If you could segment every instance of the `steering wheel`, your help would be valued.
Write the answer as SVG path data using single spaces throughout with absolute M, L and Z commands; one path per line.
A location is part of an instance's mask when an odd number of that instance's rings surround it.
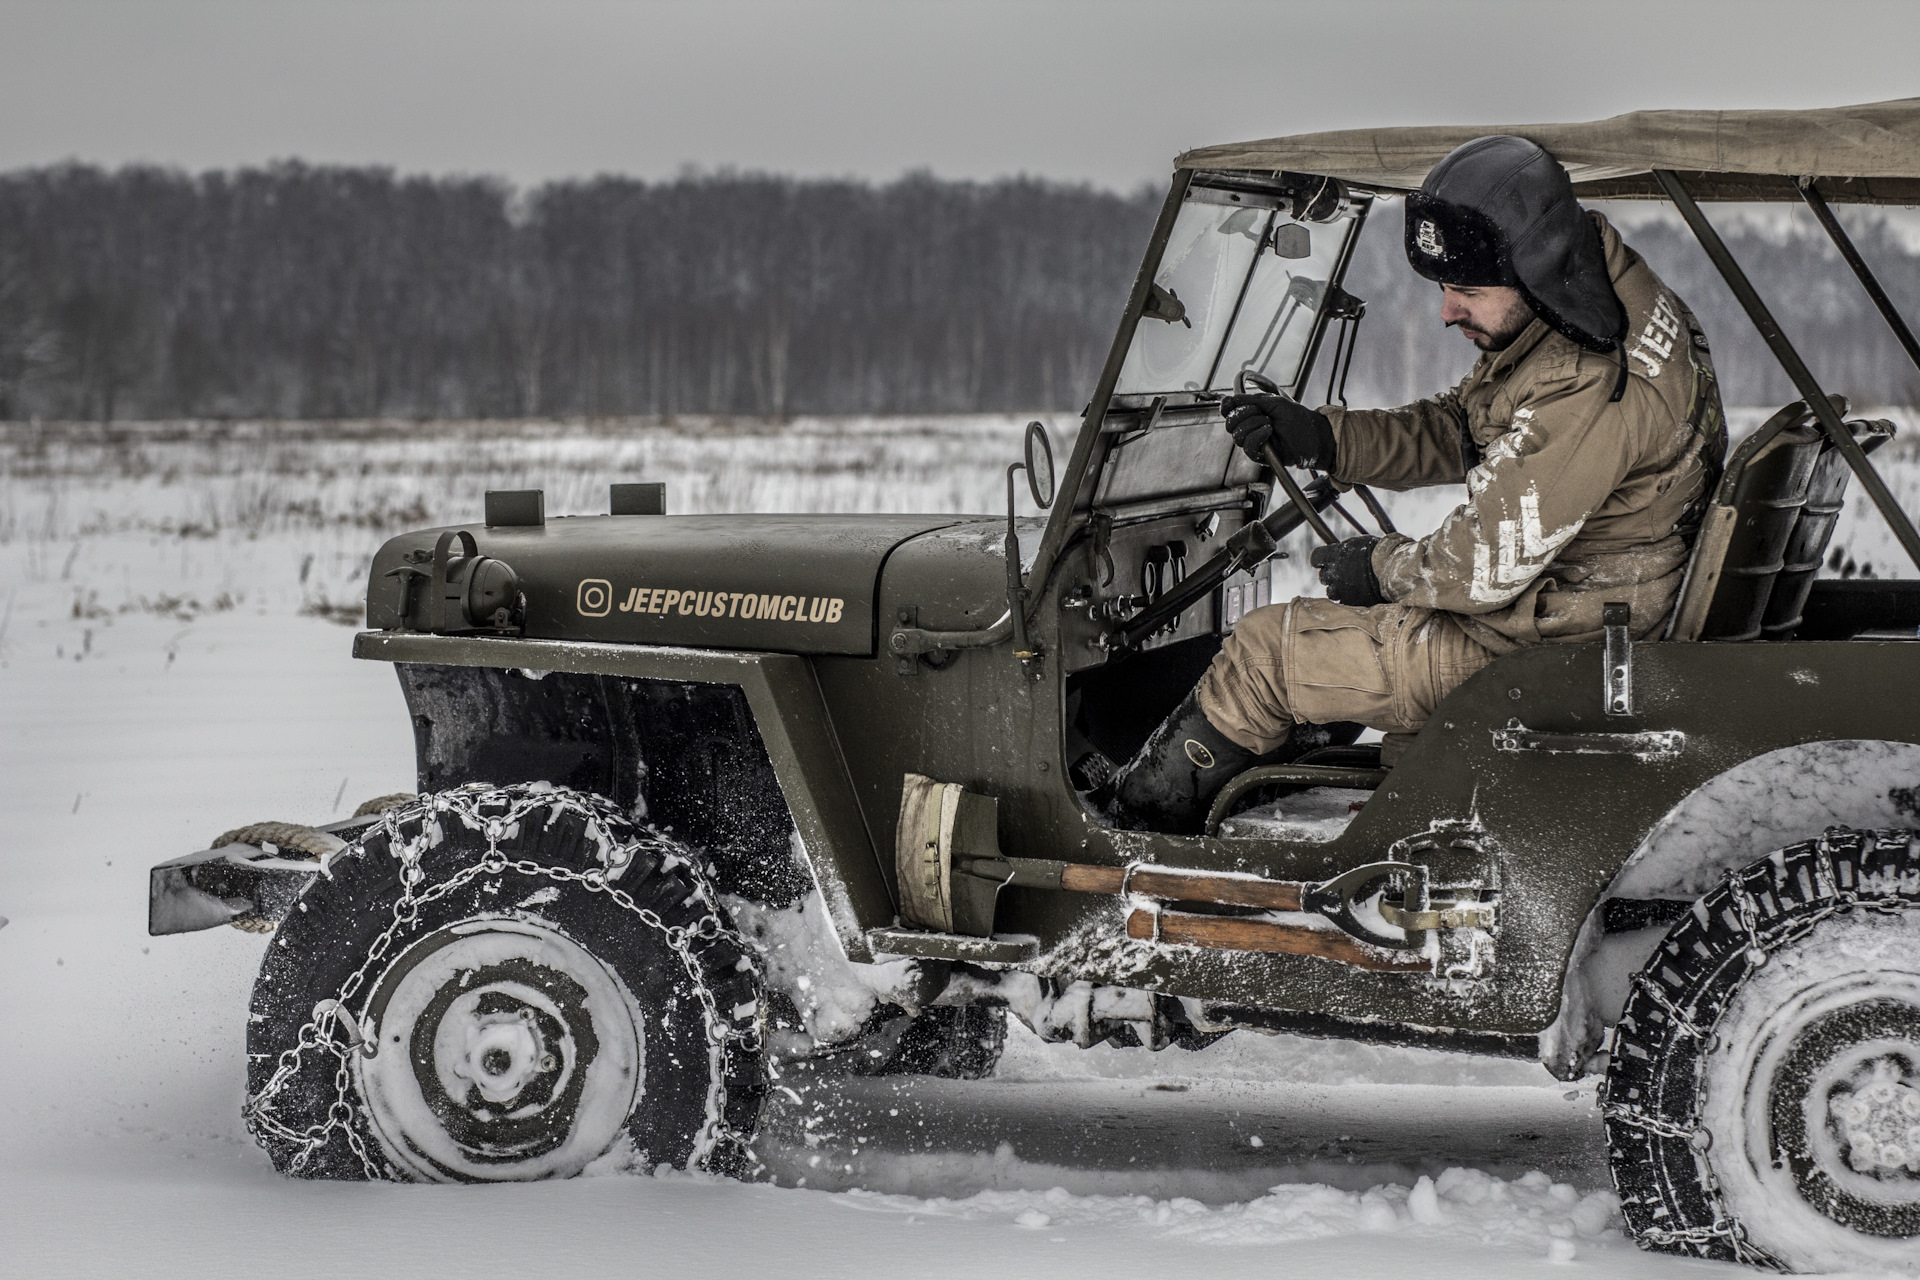
M 1287 496 L 1307 524 L 1325 544 L 1334 545 L 1340 541 L 1293 478 L 1269 442 L 1263 449 L 1264 460 Z M 1248 368 L 1243 368 L 1236 373 L 1234 386 L 1236 395 L 1245 395 L 1250 385 L 1267 394 L 1285 395 L 1277 383 L 1261 372 Z

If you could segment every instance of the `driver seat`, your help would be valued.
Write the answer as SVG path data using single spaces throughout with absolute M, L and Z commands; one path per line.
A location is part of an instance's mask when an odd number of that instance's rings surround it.
M 1703 519 L 1679 596 L 1663 639 L 1734 641 L 1789 638 L 1800 624 L 1802 612 L 1843 505 L 1850 469 L 1843 455 L 1814 423 L 1808 405 L 1797 400 L 1771 417 L 1733 452 Z M 1869 453 L 1893 437 L 1893 424 L 1884 421 L 1855 421 L 1846 423 L 1857 442 Z M 1844 415 L 1848 404 L 1843 396 L 1833 396 L 1835 408 Z

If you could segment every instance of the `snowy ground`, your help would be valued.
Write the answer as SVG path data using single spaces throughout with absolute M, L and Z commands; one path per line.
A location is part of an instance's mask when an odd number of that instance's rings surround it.
M 0 916 L 0 1253 L 0 1276 L 319 1276 L 369 1266 L 386 1275 L 963 1275 L 1041 1267 L 1047 1274 L 1372 1275 L 1416 1265 L 1424 1276 L 1736 1274 L 1732 1268 L 1641 1255 L 1618 1233 L 1590 1087 L 1561 1086 L 1530 1065 L 1237 1034 L 1199 1055 L 1047 1047 L 1017 1031 L 997 1078 L 984 1082 L 814 1081 L 777 1102 L 760 1141 L 767 1182 L 617 1178 L 483 1189 L 290 1183 L 275 1176 L 240 1124 L 245 1009 L 261 940 L 229 929 L 154 940 L 144 936 L 146 867 L 246 820 L 325 818 L 412 783 L 411 739 L 391 672 L 346 656 L 366 557 L 388 529 L 474 516 L 485 487 L 545 486 L 551 512 L 601 510 L 608 479 L 666 479 L 672 510 L 993 509 L 1023 421 L 999 418 L 754 426 L 353 425 L 93 432 L 80 439 L 0 426 Z M 1842 535 L 1857 558 L 1892 572 L 1891 540 L 1851 508 Z M 1424 528 L 1444 506 L 1433 498 L 1400 505 L 1401 527 Z M 1911 456 L 1895 469 L 1896 487 L 1916 497 Z

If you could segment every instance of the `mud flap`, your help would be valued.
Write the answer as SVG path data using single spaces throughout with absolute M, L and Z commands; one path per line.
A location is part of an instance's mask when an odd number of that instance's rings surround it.
M 943 783 L 911 772 L 904 777 L 901 812 L 896 837 L 896 866 L 900 891 L 899 911 L 903 923 L 944 933 L 984 938 L 991 936 L 998 891 L 1012 876 L 1011 866 L 1002 858 L 997 841 L 997 799 L 966 792 L 959 784 Z

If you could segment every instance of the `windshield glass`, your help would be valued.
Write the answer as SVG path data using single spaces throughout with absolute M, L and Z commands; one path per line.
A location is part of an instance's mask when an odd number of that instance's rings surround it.
M 1250 206 L 1251 198 L 1195 185 L 1181 207 L 1155 278 L 1156 292 L 1137 328 L 1116 388 L 1116 395 L 1165 394 L 1230 389 L 1240 368 L 1258 369 L 1283 387 L 1293 388 L 1300 375 L 1326 286 L 1358 221 L 1349 215 L 1330 223 L 1297 224 L 1281 209 Z

